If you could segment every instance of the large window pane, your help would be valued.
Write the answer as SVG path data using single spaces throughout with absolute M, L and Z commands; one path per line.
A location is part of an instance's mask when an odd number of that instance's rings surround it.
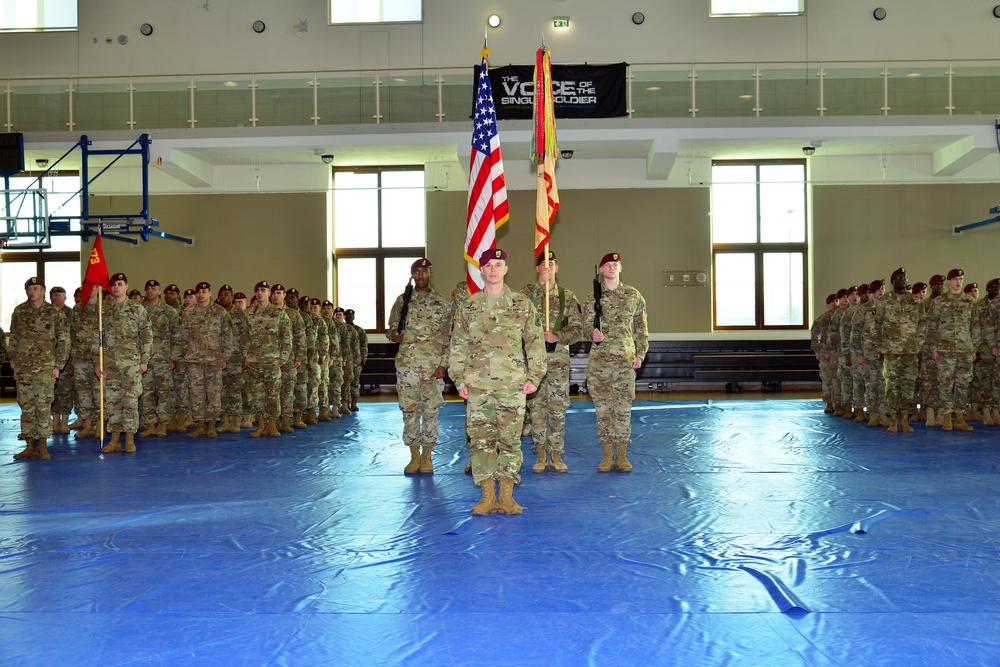
M 804 257 L 802 253 L 763 253 L 764 307 L 764 326 L 798 326 L 804 322 L 804 274 Z
M 804 165 L 762 165 L 760 169 L 760 211 L 761 243 L 800 243 L 805 241 L 806 220 L 805 211 L 805 176 Z
M 61 286 L 67 291 L 67 302 L 71 307 L 74 303 L 72 296 L 76 288 L 82 285 L 81 266 L 79 262 L 45 262 L 45 280 L 47 287 L 47 291 L 55 286 Z
M 402 294 L 411 276 L 410 267 L 420 257 L 389 257 L 384 259 L 384 276 L 385 282 L 384 291 L 385 315 L 386 327 L 388 324 L 390 311 L 397 297 Z
M 382 173 L 382 247 L 423 247 L 425 243 L 425 210 L 424 171 L 387 171 Z
M 378 222 L 379 218 L 378 203 L 378 173 L 365 173 L 337 172 L 335 176 L 334 210 L 335 228 L 335 246 L 339 248 L 369 248 L 378 246 Z
M 15 307 L 26 300 L 24 285 L 28 278 L 36 275 L 37 267 L 34 262 L 2 262 L 0 266 L 0 309 L 2 324 L 4 331 L 9 332 L 11 315 Z
M 716 326 L 752 326 L 756 325 L 755 306 L 755 255 L 751 253 L 717 253 L 715 259 L 715 270 Z
M 353 309 L 355 313 L 355 323 L 366 329 L 376 329 L 376 258 L 338 258 L 337 263 L 337 305 L 347 309 Z
M 757 243 L 757 170 L 755 165 L 723 166 L 715 165 L 712 169 L 712 229 L 713 243 Z

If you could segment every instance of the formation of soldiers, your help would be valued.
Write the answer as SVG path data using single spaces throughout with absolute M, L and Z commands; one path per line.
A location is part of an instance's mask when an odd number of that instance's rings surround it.
M 216 438 L 219 432 L 238 432 L 255 426 L 250 437 L 274 437 L 358 411 L 361 372 L 367 357 L 367 333 L 353 322 L 353 312 L 265 281 L 257 283 L 252 300 L 226 283 L 214 298 L 211 284 L 202 282 L 182 293 L 175 283 L 161 291 L 157 279 L 145 282 L 145 295 L 128 288 L 128 278 L 120 273 L 110 276 L 110 289 L 100 310 L 103 327 L 103 346 L 98 324 L 98 289 L 90 293 L 85 309 L 80 288 L 74 294 L 76 304 L 68 309 L 63 287 L 53 287 L 46 302 L 44 282 L 32 277 L 25 285 L 27 300 L 14 309 L 7 355 L 10 359 L 18 384 L 18 400 L 22 410 L 20 437 L 27 445 L 14 459 L 50 459 L 47 438 L 76 430 L 75 438 L 97 438 L 102 430 L 110 433 L 110 439 L 102 444 L 102 452 L 136 452 L 135 438 L 163 437 L 169 432 L 186 432 L 191 438 Z M 100 378 L 104 379 L 104 423 L 100 422 Z M 69 423 L 70 412 L 76 412 L 77 422 Z
M 971 421 L 981 421 L 984 426 L 1000 425 L 1000 299 L 1000 279 L 989 279 L 982 297 L 977 282 L 966 283 L 963 270 L 955 267 L 946 274 L 936 274 L 926 283 L 909 284 L 906 270 L 901 267 L 892 272 L 888 289 L 883 280 L 842 289 L 827 297 L 827 310 L 816 319 L 811 328 L 812 348 L 819 362 L 825 412 L 894 432 L 912 432 L 911 420 L 946 430 L 972 431 Z

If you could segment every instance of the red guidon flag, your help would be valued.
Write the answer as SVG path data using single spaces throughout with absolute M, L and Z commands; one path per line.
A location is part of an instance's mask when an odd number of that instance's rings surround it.
M 85 309 L 86 305 L 95 286 L 101 286 L 106 290 L 110 291 L 109 273 L 102 249 L 102 236 L 98 234 L 95 239 L 94 245 L 90 255 L 88 264 L 81 291 L 81 309 Z
M 535 241 L 534 253 L 536 257 L 546 251 L 550 240 L 551 228 L 560 205 L 555 177 L 555 160 L 558 153 L 554 113 L 550 52 L 542 47 L 537 50 L 534 76 L 535 90 L 533 113 L 533 126 L 531 159 L 537 166 Z

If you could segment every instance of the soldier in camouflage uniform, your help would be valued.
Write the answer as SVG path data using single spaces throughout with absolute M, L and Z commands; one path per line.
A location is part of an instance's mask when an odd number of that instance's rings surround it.
M 929 337 L 925 336 L 920 365 L 920 389 L 921 393 L 920 404 L 925 409 L 926 427 L 941 426 L 943 423 L 943 417 L 940 413 L 940 390 L 938 380 L 938 365 L 933 356 L 933 351 L 929 346 Z M 929 317 L 933 305 L 943 294 L 945 276 L 940 274 L 936 274 L 928 280 L 931 291 L 927 299 L 923 301 L 925 318 Z
M 822 400 L 826 404 L 824 412 L 829 414 L 833 412 L 833 395 L 829 360 L 831 356 L 826 345 L 825 334 L 828 326 L 829 320 L 837 306 L 837 299 L 836 294 L 831 294 L 826 299 L 827 309 L 815 319 L 810 329 L 811 337 L 811 342 L 810 346 L 816 357 L 818 364 L 822 387 Z
M 306 428 L 308 424 L 306 420 L 306 412 L 308 408 L 308 401 L 310 377 L 316 358 L 316 345 L 317 335 L 307 305 L 301 302 L 298 289 L 292 288 L 286 292 L 286 308 L 297 313 L 302 331 L 303 347 L 304 352 L 299 369 L 297 370 L 294 394 L 294 416 L 292 426 L 296 428 Z
M 620 471 L 631 472 L 633 466 L 626 457 L 631 438 L 631 406 L 635 396 L 635 371 L 640 367 L 649 347 L 645 299 L 636 289 L 619 281 L 622 268 L 621 256 L 617 253 L 608 253 L 601 260 L 599 268 L 602 278 L 600 303 L 602 311 L 599 328 L 594 326 L 596 306 L 594 295 L 589 296 L 584 307 L 584 325 L 587 336 L 592 342 L 586 374 L 588 390 L 592 397 L 597 415 L 598 437 L 603 449 L 603 458 L 597 468 L 598 472 Z
M 92 340 L 98 328 L 98 310 L 99 288 L 91 291 L 85 308 L 83 303 L 76 303 L 71 314 L 71 352 L 74 371 L 75 402 L 77 415 L 83 420 L 82 428 L 75 434 L 75 438 L 90 438 L 97 437 L 96 425 L 99 418 L 99 381 L 93 371 L 96 360 L 91 358 Z
M 144 304 L 150 321 L 153 340 L 152 354 L 147 371 L 143 378 L 143 390 L 140 400 L 140 425 L 145 427 L 139 437 L 166 436 L 168 426 L 172 431 L 183 430 L 183 424 L 177 425 L 177 418 L 172 411 L 174 403 L 174 369 L 180 357 L 180 315 L 160 298 L 159 282 L 152 278 L 145 283 L 146 300 Z
M 344 380 L 344 359 L 342 349 L 342 338 L 340 324 L 334 316 L 334 308 L 332 302 L 325 300 L 321 308 L 321 313 L 327 324 L 329 341 L 329 359 L 326 374 L 327 387 L 325 397 L 326 404 L 328 408 L 327 416 L 332 419 L 342 417 L 340 412 L 342 387 Z
M 568 467 L 562 459 L 565 449 L 565 419 L 570 402 L 569 387 L 570 365 L 569 346 L 579 339 L 584 328 L 581 304 L 572 292 L 557 284 L 558 262 L 554 252 L 548 251 L 548 262 L 544 253 L 538 255 L 536 262 L 538 281 L 524 287 L 520 292 L 529 298 L 539 314 L 544 330 L 543 334 L 546 344 L 546 372 L 539 384 L 538 391 L 528 397 L 528 409 L 531 414 L 531 434 L 536 455 L 536 461 L 532 468 L 533 473 L 544 473 L 548 468 L 558 473 L 567 473 Z M 546 284 L 548 288 L 548 300 L 546 303 Z
M 282 367 L 290 363 L 292 352 L 292 338 L 291 323 L 286 313 L 270 302 L 270 285 L 265 281 L 259 281 L 255 287 L 256 305 L 247 311 L 248 325 L 248 339 L 247 354 L 243 365 L 248 369 L 251 383 L 250 397 L 257 420 L 257 427 L 250 437 L 278 437 L 277 420 L 280 414 Z
M 989 346 L 989 354 L 990 360 L 987 365 L 989 369 L 988 390 L 984 389 L 981 395 L 981 404 L 983 408 L 983 417 L 984 425 L 991 425 L 1000 426 L 1000 360 L 998 356 L 1000 352 L 1000 302 L 997 298 L 1000 293 L 1000 279 L 994 278 L 987 282 L 985 301 L 988 307 L 988 314 L 984 314 L 981 324 L 981 334 Z M 990 416 L 988 422 L 986 417 L 988 412 Z
M 860 302 L 860 298 L 857 292 L 857 286 L 850 286 L 847 291 L 847 307 L 842 310 L 841 318 L 837 323 L 839 327 L 840 355 L 838 361 L 838 376 L 840 381 L 843 404 L 843 412 L 842 416 L 846 419 L 853 419 L 855 415 L 855 408 L 858 401 L 863 401 L 863 397 L 855 397 L 853 391 L 854 384 L 852 367 L 853 363 L 850 347 L 850 328 L 853 317 Z
M 60 370 L 60 374 L 55 386 L 53 403 L 51 409 L 53 422 L 52 427 L 53 434 L 66 434 L 70 433 L 69 422 L 69 416 L 73 410 L 75 389 L 74 368 L 71 357 L 67 361 L 65 366 Z M 64 329 L 71 335 L 72 318 L 70 309 L 66 307 L 67 292 L 62 286 L 55 286 L 50 289 L 49 295 L 51 304 L 64 318 Z
M 350 410 L 356 412 L 359 410 L 357 401 L 360 396 L 361 377 L 368 358 L 368 340 L 366 331 L 359 325 L 355 324 L 355 312 L 352 308 L 345 311 L 345 321 L 349 327 L 353 328 L 356 334 L 358 345 L 358 351 L 355 360 L 355 370 L 353 377 L 351 388 L 351 395 Z
M 128 280 L 123 272 L 110 276 L 111 292 L 114 300 L 104 311 L 104 367 L 98 362 L 95 367 L 96 374 L 105 379 L 106 416 L 112 439 L 101 450 L 106 453 L 122 451 L 120 436 L 123 431 L 126 435 L 125 452 L 136 452 L 134 436 L 139 424 L 139 398 L 142 392 L 142 374 L 146 372 L 152 353 L 152 335 L 148 314 L 144 307 L 127 298 Z M 92 359 L 98 359 L 100 342 L 99 335 L 92 339 Z
M 429 259 L 423 258 L 411 264 L 412 291 L 407 306 L 406 320 L 400 332 L 405 293 L 398 296 L 391 310 L 386 335 L 390 341 L 399 344 L 395 362 L 398 403 L 403 416 L 403 443 L 410 449 L 411 459 L 404 469 L 405 474 L 423 473 L 430 474 L 435 472 L 431 454 L 438 441 L 438 413 L 443 401 L 444 378 L 449 352 L 452 317 L 451 302 L 429 286 L 434 271 Z
M 180 314 L 182 310 L 181 292 L 179 288 L 176 284 L 169 284 L 163 291 L 163 298 L 167 305 L 175 309 Z
M 907 277 L 905 269 L 901 267 L 892 273 L 890 280 L 893 286 L 893 291 L 880 297 L 877 302 L 873 324 L 868 333 L 883 356 L 883 375 L 885 379 L 886 407 L 890 418 L 888 432 L 912 432 L 907 419 L 916 412 L 916 384 L 918 376 L 918 358 L 923 345 L 926 331 L 926 313 L 921 300 L 907 289 Z
M 188 311 L 181 324 L 182 356 L 186 364 L 191 394 L 192 417 L 195 423 L 195 430 L 187 435 L 192 438 L 217 438 L 216 424 L 222 413 L 222 375 L 233 352 L 232 323 L 229 315 L 221 305 L 213 303 L 211 285 L 207 282 L 201 282 L 196 287 L 197 304 Z
M 858 351 L 858 364 L 863 370 L 863 384 L 861 388 L 864 394 L 868 412 L 868 427 L 889 426 L 885 398 L 885 384 L 882 355 L 874 335 L 875 319 L 877 304 L 884 294 L 884 280 L 878 279 L 867 286 L 869 301 L 859 313 L 856 324 L 852 328 L 852 337 L 858 336 L 858 340 L 851 343 Z
M 320 313 L 321 307 L 321 302 L 318 298 L 310 297 L 303 297 L 305 310 L 302 316 L 311 318 L 315 337 L 315 355 L 310 364 L 306 414 L 303 419 L 306 424 L 318 424 L 317 408 L 324 417 L 323 421 L 329 421 L 329 411 L 326 407 L 326 398 L 328 389 L 329 341 L 329 327 L 327 322 Z M 322 388 L 324 398 L 321 406 L 319 397 Z
M 15 460 L 34 459 L 50 459 L 45 440 L 53 433 L 50 415 L 56 382 L 69 357 L 69 331 L 64 316 L 45 300 L 45 286 L 42 280 L 32 277 L 25 284 L 27 300 L 15 307 L 11 319 L 11 334 L 7 349 L 17 386 L 18 403 L 21 409 L 21 432 L 26 442 L 26 448 L 13 456 Z
M 840 381 L 841 351 L 840 340 L 840 326 L 844 313 L 849 305 L 848 298 L 848 291 L 845 287 L 837 291 L 837 306 L 828 321 L 828 325 L 824 340 L 830 355 L 832 394 L 834 398 L 834 407 L 833 416 L 844 416 L 844 404 L 843 387 Z
M 174 408 L 173 427 L 167 426 L 166 431 L 185 432 L 188 426 L 193 426 L 194 422 L 191 418 L 191 399 L 190 378 L 183 355 L 180 355 L 176 363 L 173 374 L 174 382 Z M 197 295 L 195 289 L 184 289 L 182 296 L 182 300 L 179 312 L 181 323 L 197 302 Z
M 866 369 L 859 359 L 862 355 L 864 315 L 864 311 L 870 307 L 870 298 L 868 292 L 868 283 L 863 283 L 858 286 L 858 303 L 851 313 L 849 321 L 844 323 L 843 328 L 849 339 L 848 345 L 852 362 L 851 369 L 852 396 L 856 398 L 857 407 L 854 412 L 854 422 L 859 423 L 867 420 L 865 383 Z
M 296 309 L 288 309 L 285 302 L 286 290 L 282 284 L 277 283 L 272 286 L 270 297 L 271 304 L 283 312 L 289 321 L 292 340 L 292 346 L 288 362 L 281 367 L 280 420 L 278 430 L 283 433 L 290 433 L 294 430 L 293 425 L 295 418 L 295 388 L 299 369 L 306 360 L 306 344 L 305 333 L 301 317 Z
M 993 325 L 992 318 L 992 310 L 989 299 L 984 295 L 981 299 L 977 282 L 973 282 L 965 285 L 964 292 L 973 297 L 976 301 L 973 311 L 973 318 L 978 321 L 981 336 L 977 346 L 977 357 L 973 366 L 973 378 L 970 388 L 970 401 L 972 405 L 966 416 L 966 421 L 978 420 L 983 422 L 985 426 L 993 425 L 991 412 L 989 407 L 984 407 L 989 403 L 992 390 L 992 366 L 994 358 L 991 352 L 993 345 L 992 338 L 988 335 Z
M 544 339 L 537 313 L 528 298 L 512 291 L 503 284 L 507 271 L 506 254 L 502 249 L 486 250 L 478 260 L 486 286 L 470 298 L 455 315 L 448 368 L 461 397 L 468 401 L 466 423 L 471 446 L 473 481 L 482 488 L 482 498 L 472 509 L 473 514 L 482 515 L 497 511 L 509 514 L 520 514 L 523 508 L 513 499 L 513 485 L 519 481 L 522 461 L 520 432 L 524 416 L 526 396 L 534 392 L 545 371 Z M 496 483 L 499 478 L 499 499 L 496 494 Z
M 950 431 L 953 427 L 963 431 L 971 431 L 972 427 L 965 422 L 964 413 L 969 404 L 969 388 L 972 377 L 972 369 L 980 336 L 979 322 L 972 317 L 975 301 L 970 295 L 963 292 L 964 272 L 958 268 L 950 270 L 947 277 L 949 291 L 934 301 L 928 320 L 927 333 L 928 345 L 937 364 L 940 404 L 943 417 L 943 430 Z
M 233 300 L 229 312 L 231 323 L 232 351 L 223 374 L 222 421 L 219 432 L 239 433 L 241 429 L 241 424 L 245 409 L 244 400 L 246 370 L 243 367 L 242 362 L 245 357 L 248 340 L 248 322 L 246 312 L 247 299 L 244 293 L 238 292 L 233 295 Z
M 356 330 L 346 322 L 346 311 L 339 307 L 334 310 L 334 316 L 341 335 L 341 348 L 343 360 L 343 381 L 341 386 L 339 410 L 340 414 L 350 414 L 351 408 L 352 389 L 355 379 L 355 373 L 360 378 L 361 367 L 359 366 L 360 356 L 360 346 Z

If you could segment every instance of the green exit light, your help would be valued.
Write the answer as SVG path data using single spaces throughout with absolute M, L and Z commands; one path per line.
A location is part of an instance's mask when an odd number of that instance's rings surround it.
M 569 17 L 557 17 L 553 19 L 553 28 L 568 28 L 570 24 Z

